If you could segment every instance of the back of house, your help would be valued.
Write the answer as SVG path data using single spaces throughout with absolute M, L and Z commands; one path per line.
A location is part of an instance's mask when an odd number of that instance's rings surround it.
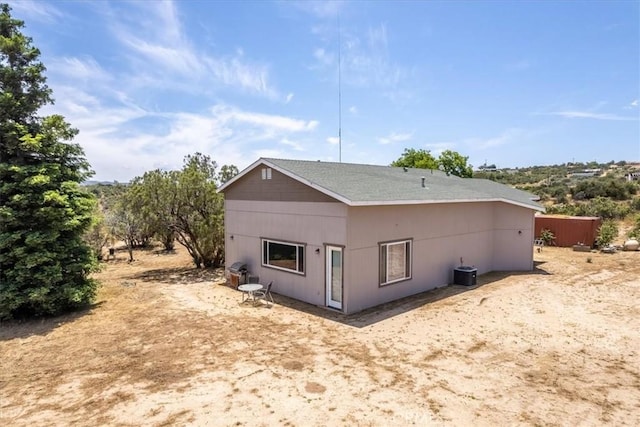
M 259 276 L 262 283 L 273 281 L 273 291 L 315 305 L 350 313 L 452 283 L 454 269 L 462 264 L 475 267 L 480 274 L 496 270 L 520 271 L 533 269 L 534 212 L 543 210 L 534 200 L 537 196 L 487 180 L 449 176 L 439 171 L 371 165 L 275 159 L 259 159 L 219 189 L 225 196 L 225 247 L 227 264 L 246 262 L 251 275 Z

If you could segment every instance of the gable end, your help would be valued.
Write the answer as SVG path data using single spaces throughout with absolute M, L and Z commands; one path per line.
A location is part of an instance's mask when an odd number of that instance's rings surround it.
M 224 189 L 225 199 L 230 200 L 280 201 L 293 202 L 341 202 L 298 181 L 293 179 L 278 171 L 266 165 L 262 164 L 257 166 L 241 177 L 231 185 Z

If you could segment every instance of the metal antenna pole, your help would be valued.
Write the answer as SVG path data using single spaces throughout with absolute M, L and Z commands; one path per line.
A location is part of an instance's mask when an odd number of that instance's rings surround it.
M 342 146 L 341 143 L 341 33 L 340 20 L 340 16 L 338 13 L 338 107 L 339 111 L 338 124 L 339 153 L 339 162 L 341 163 Z

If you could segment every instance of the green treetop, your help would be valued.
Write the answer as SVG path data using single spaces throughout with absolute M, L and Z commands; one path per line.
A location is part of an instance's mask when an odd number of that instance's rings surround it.
M 450 174 L 465 178 L 470 178 L 473 174 L 472 167 L 467 163 L 468 157 L 463 156 L 456 152 L 451 150 L 444 150 L 436 160 L 428 150 L 421 149 L 405 148 L 403 154 L 396 160 L 391 163 L 391 166 L 398 167 L 407 167 L 423 169 L 438 169 Z

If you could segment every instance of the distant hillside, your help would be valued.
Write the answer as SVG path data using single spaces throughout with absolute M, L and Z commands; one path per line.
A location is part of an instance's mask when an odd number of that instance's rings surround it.
M 572 163 L 548 166 L 536 166 L 512 169 L 498 169 L 494 165 L 484 166 L 473 174 L 475 178 L 483 178 L 509 185 L 538 195 L 549 213 L 583 216 L 599 216 L 605 218 L 623 218 L 640 213 L 640 163 L 630 163 L 622 161 L 601 164 L 594 162 L 586 163 Z
M 484 165 L 474 172 L 474 178 L 483 178 L 515 186 L 548 184 L 554 181 L 562 180 L 566 183 L 573 182 L 580 179 L 607 176 L 624 179 L 628 174 L 640 171 L 640 163 L 634 163 L 623 161 L 615 163 L 612 161 L 608 163 L 599 163 L 595 162 L 583 163 L 567 163 L 558 165 L 544 166 L 535 166 L 519 168 L 498 168 L 494 165 Z

